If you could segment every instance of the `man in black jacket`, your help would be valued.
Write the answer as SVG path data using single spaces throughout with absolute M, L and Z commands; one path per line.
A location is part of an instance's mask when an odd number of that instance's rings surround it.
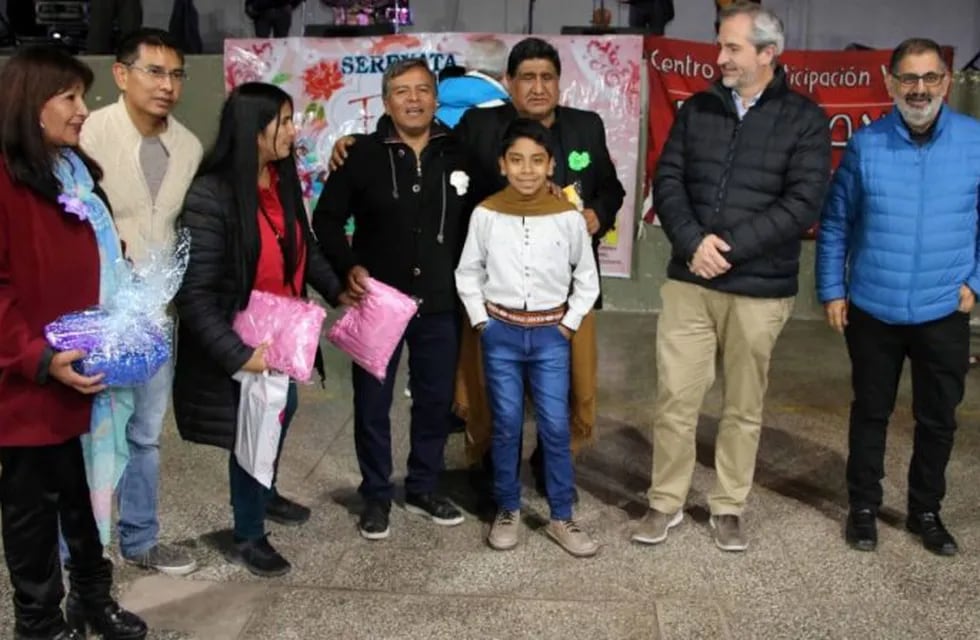
M 608 152 L 603 122 L 597 113 L 559 105 L 561 62 L 557 50 L 541 38 L 531 37 L 518 42 L 509 52 L 505 82 L 513 102 L 496 107 L 468 109 L 453 132 L 465 154 L 469 177 L 469 209 L 508 185 L 499 168 L 500 146 L 507 126 L 519 116 L 538 120 L 551 129 L 556 144 L 554 182 L 558 187 L 574 192 L 581 201 L 597 264 L 599 241 L 614 225 L 625 195 Z M 597 362 L 595 344 L 595 315 L 590 313 L 579 327 L 577 344 L 588 342 L 592 348 L 573 350 L 572 370 L 591 372 L 588 380 L 573 376 L 571 418 L 573 452 L 577 453 L 591 439 L 596 417 Z M 473 411 L 472 407 L 486 403 L 481 380 L 465 377 L 457 383 L 465 389 L 471 409 L 467 417 L 467 458 L 472 463 L 483 461 L 484 471 L 488 472 L 491 427 L 487 411 Z M 348 149 L 355 148 L 352 136 L 337 140 L 331 160 L 332 167 L 343 165 Z M 531 460 L 539 492 L 544 494 L 544 474 L 537 450 Z M 481 472 L 479 481 L 489 497 L 491 474 Z M 601 309 L 601 294 L 595 306 Z
M 608 152 L 603 122 L 597 113 L 559 105 L 561 64 L 557 50 L 543 39 L 529 37 L 516 44 L 509 53 L 506 81 L 512 102 L 498 107 L 467 110 L 454 131 L 465 148 L 472 178 L 473 202 L 478 203 L 507 185 L 498 167 L 499 148 L 504 131 L 513 120 L 520 116 L 540 121 L 551 130 L 556 144 L 554 182 L 558 187 L 575 192 L 581 203 L 588 230 L 592 237 L 593 252 L 598 266 L 598 248 L 601 238 L 614 227 L 625 193 Z M 597 381 L 593 374 L 591 380 L 573 384 L 572 441 L 573 451 L 577 453 L 591 437 L 595 421 L 595 401 Z M 591 360 L 587 363 L 578 362 L 573 352 L 573 370 L 597 372 L 595 341 L 595 315 L 590 313 L 579 328 L 579 333 L 592 333 L 591 349 L 581 350 L 577 357 Z M 469 421 L 467 449 L 471 461 L 479 458 L 489 445 L 490 426 Z M 539 492 L 544 494 L 544 473 L 537 449 L 530 459 Z M 595 308 L 602 308 L 601 294 Z
M 352 368 L 356 451 L 363 479 L 359 491 L 366 502 L 358 524 L 362 536 L 372 540 L 388 537 L 392 494 L 390 416 L 394 379 L 403 344 L 408 343 L 412 393 L 411 446 L 406 481 L 406 509 L 444 525 L 457 525 L 464 520 L 458 509 L 437 491 L 445 443 L 451 428 L 451 410 L 458 343 L 458 331 L 454 269 L 462 247 L 463 231 L 461 221 L 467 189 L 463 160 L 449 131 L 434 121 L 436 102 L 436 78 L 423 59 L 409 59 L 390 65 L 382 78 L 382 93 L 386 115 L 380 119 L 375 134 L 358 137 L 345 163 L 330 174 L 313 216 L 313 227 L 330 262 L 345 277 L 354 295 L 364 295 L 368 275 L 420 300 L 419 312 L 408 325 L 403 342 L 395 350 L 382 383 L 355 363 Z M 344 231 L 345 221 L 353 214 L 355 225 L 352 245 L 348 245 Z
M 653 468 L 648 510 L 631 539 L 653 545 L 666 539 L 669 529 L 680 523 L 695 464 L 695 434 L 701 402 L 714 378 L 716 354 L 720 349 L 725 382 L 724 405 L 715 446 L 716 485 L 708 497 L 716 546 L 727 551 L 743 551 L 747 546 L 740 519 L 752 484 L 771 350 L 791 311 L 797 287 L 801 235 L 817 221 L 829 178 L 831 146 L 827 118 L 816 104 L 789 89 L 783 69 L 775 62 L 784 45 L 782 22 L 773 14 L 755 3 L 738 2 L 721 12 L 718 61 L 723 81 L 689 99 L 679 112 L 661 156 L 654 183 L 654 204 L 672 248 L 667 281 L 661 289 L 663 305 L 657 332 L 658 395 L 653 430 Z

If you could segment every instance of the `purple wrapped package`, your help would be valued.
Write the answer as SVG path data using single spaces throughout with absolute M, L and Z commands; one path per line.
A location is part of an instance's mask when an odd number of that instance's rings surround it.
M 418 311 L 418 303 L 414 299 L 383 283 L 371 278 L 368 283 L 366 296 L 358 305 L 347 309 L 344 314 L 330 329 L 328 339 L 339 349 L 350 355 L 354 361 L 380 381 L 384 381 L 388 364 L 411 319 Z
M 119 260 L 110 267 L 117 286 L 111 298 L 97 306 L 63 315 L 44 328 L 45 339 L 57 352 L 78 349 L 86 352 L 86 356 L 72 365 L 82 375 L 104 374 L 102 382 L 111 387 L 127 387 L 138 386 L 148 381 L 172 355 L 173 320 L 167 315 L 166 308 L 180 287 L 189 256 L 190 238 L 186 232 L 180 232 L 173 247 L 150 253 L 140 267 L 133 269 L 127 260 Z
M 104 374 L 103 383 L 113 387 L 130 387 L 146 383 L 169 358 L 170 350 L 169 340 L 163 330 L 147 317 L 127 316 L 127 326 L 118 326 L 118 320 L 101 307 L 93 307 L 82 311 L 63 315 L 45 327 L 45 338 L 56 351 L 80 349 L 88 354 L 73 365 L 77 372 L 86 376 Z M 123 334 L 126 339 L 118 339 Z
M 326 312 L 320 305 L 299 298 L 287 297 L 256 290 L 252 290 L 247 308 L 236 315 L 233 325 L 234 330 L 248 346 L 257 347 L 264 342 L 269 345 L 265 355 L 267 365 L 272 369 L 286 374 L 299 382 L 310 382 Z

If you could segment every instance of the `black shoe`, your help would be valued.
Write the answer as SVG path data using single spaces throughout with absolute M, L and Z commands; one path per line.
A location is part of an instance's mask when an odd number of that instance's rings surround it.
M 116 602 L 111 601 L 106 605 L 96 608 L 89 608 L 84 605 L 76 593 L 70 592 L 65 602 L 66 618 L 69 630 L 54 637 L 59 640 L 73 638 L 72 633 L 77 637 L 85 638 L 89 629 L 98 634 L 105 640 L 141 640 L 146 637 L 148 630 L 146 623 L 136 615 L 123 609 Z
M 906 528 L 912 533 L 920 536 L 924 547 L 931 552 L 943 556 L 952 556 L 958 552 L 958 546 L 955 540 L 943 524 L 938 513 L 931 512 L 909 514 L 906 521 Z
M 303 524 L 309 520 L 311 513 L 310 509 L 286 498 L 276 492 L 269 501 L 266 507 L 266 519 L 270 520 L 279 524 L 287 526 L 298 526 Z
M 878 538 L 876 522 L 876 514 L 873 509 L 864 508 L 855 510 L 851 509 L 848 514 L 845 529 L 845 538 L 848 545 L 857 550 L 864 551 L 874 551 L 876 547 Z
M 36 636 L 26 636 L 18 634 L 15 634 L 15 640 L 85 640 L 85 637 L 72 629 L 66 629 L 55 634 L 55 635 L 42 637 Z
M 436 493 L 422 494 L 414 494 L 406 492 L 405 507 L 408 512 L 430 518 L 434 523 L 444 526 L 454 526 L 462 523 L 464 518 L 460 511 L 446 498 Z
M 359 519 L 359 531 L 361 536 L 369 540 L 378 540 L 387 538 L 390 532 L 389 525 L 390 502 L 386 501 L 372 500 L 368 500 L 365 505 Z
M 242 566 L 255 575 L 262 577 L 277 577 L 287 574 L 291 569 L 291 564 L 269 544 L 267 535 L 256 540 L 236 541 L 231 548 L 225 551 L 224 556 L 227 561 Z

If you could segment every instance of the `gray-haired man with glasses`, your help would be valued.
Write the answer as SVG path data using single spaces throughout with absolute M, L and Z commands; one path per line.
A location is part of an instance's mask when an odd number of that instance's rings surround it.
M 138 264 L 154 253 L 167 251 L 173 246 L 175 221 L 203 154 L 199 140 L 170 114 L 182 93 L 186 77 L 183 54 L 167 32 L 155 29 L 141 29 L 126 37 L 119 48 L 113 74 L 121 93 L 117 102 L 93 112 L 84 125 L 81 137 L 82 148 L 98 162 L 105 172 L 100 185 L 109 198 L 119 235 L 125 244 L 127 257 Z M 117 487 L 119 519 L 118 532 L 122 556 L 129 562 L 175 576 L 195 570 L 196 562 L 182 549 L 160 543 L 157 504 L 159 481 L 159 439 L 172 388 L 172 362 L 168 362 L 143 386 L 136 389 L 134 413 L 126 427 L 130 459 Z
M 887 85 L 896 107 L 889 115 L 859 130 L 850 141 L 834 181 L 822 215 L 817 257 L 817 288 L 830 325 L 845 337 L 852 364 L 853 401 L 849 421 L 849 453 L 846 470 L 850 508 L 845 530 L 846 543 L 859 550 L 873 551 L 877 544 L 876 516 L 882 502 L 886 433 L 905 359 L 910 359 L 915 424 L 913 453 L 909 468 L 906 527 L 934 554 L 953 556 L 959 548 L 938 515 L 946 491 L 945 470 L 950 457 L 956 427 L 955 410 L 962 399 L 969 355 L 969 316 L 980 290 L 980 122 L 943 106 L 951 79 L 939 45 L 930 40 L 912 37 L 893 51 Z

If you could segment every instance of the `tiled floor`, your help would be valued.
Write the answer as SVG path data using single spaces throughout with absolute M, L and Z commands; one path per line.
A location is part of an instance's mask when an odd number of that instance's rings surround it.
M 115 575 L 123 602 L 151 622 L 153 638 L 244 639 L 491 639 L 502 638 L 609 639 L 917 638 L 980 639 L 980 502 L 977 498 L 980 412 L 980 372 L 971 374 L 960 416 L 960 432 L 948 472 L 949 492 L 943 514 L 964 550 L 954 559 L 934 558 L 903 530 L 905 475 L 911 444 L 910 394 L 905 380 L 890 433 L 880 548 L 874 555 L 851 551 L 843 544 L 845 427 L 850 396 L 848 364 L 841 340 L 819 323 L 796 321 L 787 326 L 775 354 L 754 492 L 746 516 L 751 545 L 745 554 L 723 554 L 711 544 L 704 498 L 712 483 L 713 436 L 720 408 L 720 381 L 705 403 L 699 439 L 699 460 L 685 520 L 665 544 L 652 548 L 629 543 L 630 521 L 642 513 L 650 466 L 649 430 L 655 386 L 654 316 L 610 313 L 600 316 L 600 439 L 577 466 L 582 499 L 577 516 L 604 544 L 598 557 L 579 561 L 563 553 L 539 531 L 547 507 L 526 482 L 527 528 L 516 551 L 495 553 L 483 543 L 488 525 L 471 516 L 462 526 L 442 530 L 396 507 L 389 540 L 367 543 L 355 530 L 359 473 L 354 455 L 348 364 L 337 352 L 328 353 L 329 388 L 309 387 L 301 390 L 301 408 L 286 445 L 281 489 L 315 508 L 312 520 L 300 529 L 271 526 L 272 540 L 295 565 L 287 577 L 265 581 L 223 561 L 217 548 L 226 538 L 229 518 L 225 453 L 182 442 L 169 422 L 163 443 L 162 521 L 165 538 L 189 547 L 202 563 L 200 570 L 183 580 L 153 576 L 119 564 Z M 454 435 L 447 450 L 447 485 L 466 507 L 472 502 L 462 465 L 462 436 Z M 404 474 L 409 402 L 398 395 L 393 412 L 397 473 Z M 0 579 L 0 637 L 12 637 L 9 583 Z

